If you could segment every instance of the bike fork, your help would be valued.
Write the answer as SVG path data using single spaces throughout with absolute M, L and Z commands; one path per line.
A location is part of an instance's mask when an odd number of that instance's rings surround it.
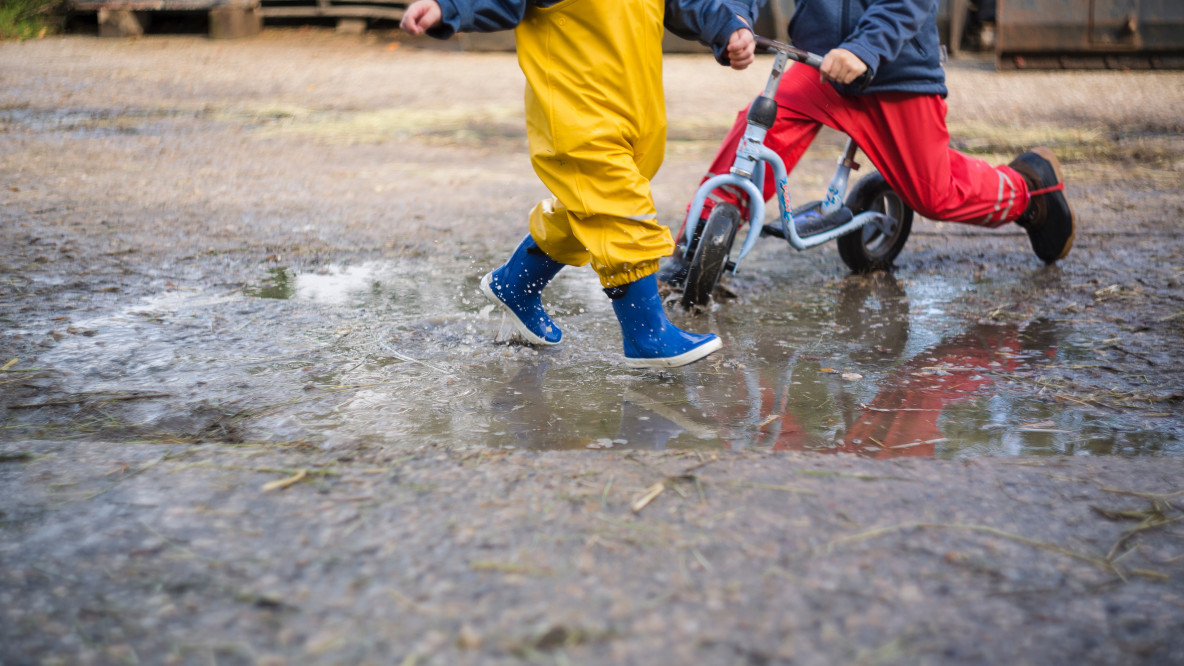
M 857 147 L 853 139 L 848 137 L 843 155 L 839 160 L 837 169 L 829 184 L 821 210 L 823 214 L 833 213 L 844 206 L 849 177 L 851 170 L 860 168 L 854 159 Z

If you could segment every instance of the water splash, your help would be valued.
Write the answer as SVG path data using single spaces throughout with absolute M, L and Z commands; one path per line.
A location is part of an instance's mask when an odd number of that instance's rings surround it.
M 1050 320 L 997 322 L 966 317 L 966 296 L 994 288 L 934 275 L 819 278 L 804 268 L 778 268 L 783 274 L 736 282 L 744 296 L 697 318 L 670 309 L 672 321 L 688 330 L 717 332 L 726 346 L 706 361 L 671 371 L 636 371 L 623 368 L 620 332 L 608 301 L 590 270 L 564 270 L 548 289 L 543 302 L 567 333 L 563 345 L 541 349 L 504 342 L 506 326 L 478 292 L 478 279 L 495 261 L 461 259 L 366 263 L 302 272 L 275 266 L 262 273 L 257 284 L 237 294 L 178 291 L 80 325 L 96 331 L 92 337 L 66 338 L 42 359 L 62 374 L 60 391 L 72 396 L 158 395 L 103 405 L 112 427 L 144 436 L 230 437 L 251 441 L 308 442 L 328 448 L 417 446 L 429 443 L 543 449 L 596 448 L 768 448 L 851 453 L 874 457 L 1087 454 L 1184 454 L 1184 419 L 1079 405 L 1059 394 L 1057 367 L 1072 361 L 1084 328 Z M 26 410 L 16 426 L 45 429 L 93 416 L 94 400 L 65 409 Z M 783 283 L 806 287 L 787 292 Z

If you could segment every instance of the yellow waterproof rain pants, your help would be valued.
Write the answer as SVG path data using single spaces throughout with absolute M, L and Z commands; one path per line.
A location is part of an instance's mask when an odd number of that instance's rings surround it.
M 649 183 L 664 159 L 666 120 L 662 81 L 663 0 L 565 0 L 547 8 L 530 7 L 516 30 L 518 58 L 527 81 L 525 107 L 532 166 L 555 198 L 540 202 L 530 214 L 530 231 L 537 245 L 554 260 L 569 265 L 591 264 L 604 287 L 621 286 L 657 271 L 659 258 L 670 255 L 674 245 L 667 226 L 659 224 Z

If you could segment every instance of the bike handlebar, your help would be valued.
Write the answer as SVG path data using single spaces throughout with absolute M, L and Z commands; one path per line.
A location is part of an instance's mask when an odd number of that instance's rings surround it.
M 789 59 L 809 65 L 815 68 L 820 68 L 823 60 L 821 56 L 760 35 L 754 35 L 756 45 L 768 51 L 779 51 L 785 53 Z M 850 84 L 858 89 L 863 89 L 870 81 L 871 71 L 867 70 Z
M 816 68 L 820 67 L 822 62 L 822 57 L 818 55 L 783 43 L 769 38 L 758 35 L 754 35 L 757 46 L 768 51 L 780 51 L 785 53 L 790 59 L 810 65 Z

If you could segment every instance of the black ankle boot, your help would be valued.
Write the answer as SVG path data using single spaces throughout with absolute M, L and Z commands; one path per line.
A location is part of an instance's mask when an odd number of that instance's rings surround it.
M 1037 148 L 1018 157 L 1008 165 L 1023 176 L 1027 182 L 1029 190 L 1029 202 L 1024 212 L 1015 222 L 1027 231 L 1034 251 L 1041 260 L 1050 264 L 1066 256 L 1072 247 L 1075 236 L 1074 214 L 1063 192 L 1064 188 L 1059 163 L 1049 148 Z

